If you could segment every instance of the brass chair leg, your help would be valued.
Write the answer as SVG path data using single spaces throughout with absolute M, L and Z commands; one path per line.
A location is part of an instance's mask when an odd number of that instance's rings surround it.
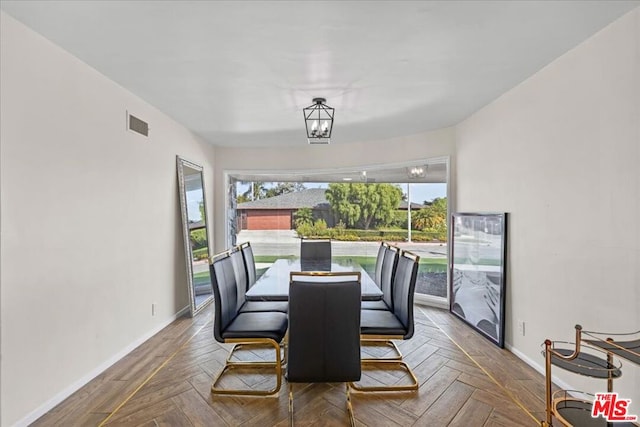
M 415 391 L 419 389 L 419 384 L 415 375 L 409 366 L 404 361 L 390 360 L 380 360 L 370 361 L 362 360 L 362 366 L 363 370 L 370 367 L 376 366 L 380 366 L 382 370 L 394 370 L 398 368 L 406 372 L 411 379 L 411 383 L 407 385 L 360 386 L 355 383 L 349 383 L 354 390 L 361 392 L 387 392 L 410 391 Z
M 395 352 L 395 356 L 389 357 L 384 357 L 380 358 L 370 357 L 362 358 L 362 361 L 370 361 L 393 360 L 402 360 L 403 357 L 401 352 L 394 341 L 390 339 L 384 338 L 361 338 L 361 347 L 372 347 L 372 345 L 366 345 L 371 343 L 378 345 L 383 345 L 390 348 Z
M 294 416 L 293 393 L 293 384 L 289 382 L 288 387 L 288 400 L 289 422 L 289 426 L 293 427 L 294 423 Z M 350 424 L 351 427 L 355 427 L 355 419 L 351 400 L 350 387 L 350 383 L 345 383 L 346 386 L 347 408 Z
M 371 358 L 361 358 L 361 365 L 363 369 L 378 366 L 383 370 L 395 370 L 399 369 L 407 373 L 411 379 L 411 383 L 407 385 L 373 386 L 361 386 L 354 383 L 349 383 L 354 390 L 362 392 L 379 392 L 416 391 L 419 387 L 418 381 L 410 367 L 402 360 L 402 353 L 393 340 L 401 340 L 405 337 L 392 335 L 361 335 L 361 347 L 367 347 L 367 343 L 372 343 L 378 345 L 383 345 L 392 348 L 397 355 L 391 357 Z
M 281 343 L 281 346 L 283 351 L 282 364 L 283 366 L 287 364 L 287 357 L 288 337 L 288 331 L 287 331 L 284 338 Z
M 288 396 L 289 402 L 288 400 L 289 420 L 289 426 L 293 427 L 294 420 L 293 403 L 293 387 L 292 383 L 289 383 L 289 391 Z
M 232 361 L 233 356 L 236 351 L 246 350 L 254 348 L 266 347 L 270 347 L 272 345 L 261 342 L 259 343 L 241 343 L 235 344 L 231 349 L 227 358 L 226 363 L 234 364 L 235 363 L 242 363 L 242 361 Z M 284 342 L 280 343 L 281 353 L 281 363 L 283 366 L 286 365 L 286 346 Z
M 211 388 L 211 393 L 221 395 L 236 395 L 259 396 L 271 396 L 277 394 L 281 387 L 282 379 L 282 364 L 279 343 L 271 339 L 229 339 L 224 342 L 237 344 L 239 348 L 243 345 L 263 345 L 268 344 L 274 348 L 276 355 L 275 361 L 262 362 L 248 361 L 231 361 L 232 354 L 235 350 L 237 346 L 232 347 L 230 354 L 226 361 L 225 365 L 215 379 Z M 224 389 L 216 388 L 216 385 L 226 372 L 239 368 L 251 369 L 264 368 L 274 368 L 276 375 L 276 385 L 273 389 L 267 390 L 237 389 Z
M 351 400 L 350 387 L 350 383 L 346 383 L 347 406 L 348 414 L 349 414 L 350 424 L 351 427 L 355 427 L 355 416 L 354 418 L 353 408 Z

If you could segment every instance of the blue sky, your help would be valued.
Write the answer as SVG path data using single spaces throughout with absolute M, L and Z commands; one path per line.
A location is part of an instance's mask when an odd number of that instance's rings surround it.
M 425 201 L 431 201 L 436 198 L 442 198 L 446 197 L 447 185 L 444 183 L 434 183 L 420 184 L 412 183 L 410 190 L 411 201 L 417 203 L 421 203 Z M 403 190 L 406 195 L 406 184 L 402 184 Z
M 188 220 L 192 222 L 197 222 L 202 220 L 202 219 L 199 207 L 203 197 L 202 189 L 199 188 L 194 190 L 186 192 L 187 210 Z

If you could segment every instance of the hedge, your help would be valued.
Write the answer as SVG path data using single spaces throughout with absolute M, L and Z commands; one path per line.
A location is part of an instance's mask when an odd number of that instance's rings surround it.
M 192 253 L 195 260 L 207 259 L 209 255 L 208 254 L 208 248 L 204 247 L 199 249 L 194 249 Z
M 303 229 L 297 229 L 299 237 L 316 238 L 329 238 L 339 241 L 407 241 L 407 230 L 370 230 L 340 229 L 330 228 L 323 230 L 313 230 Z M 411 240 L 417 242 L 430 242 L 434 241 L 443 242 L 447 241 L 446 233 L 440 233 L 417 231 L 412 231 Z

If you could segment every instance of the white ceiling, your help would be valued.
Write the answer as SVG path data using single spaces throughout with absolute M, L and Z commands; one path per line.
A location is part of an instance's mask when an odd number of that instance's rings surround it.
M 214 145 L 227 146 L 306 145 L 302 108 L 311 104 L 312 97 L 324 97 L 336 111 L 332 143 L 339 144 L 414 134 L 457 124 L 623 14 L 640 4 L 639 0 L 629 1 L 326 1 L 3 1 L 2 9 L 186 126 Z

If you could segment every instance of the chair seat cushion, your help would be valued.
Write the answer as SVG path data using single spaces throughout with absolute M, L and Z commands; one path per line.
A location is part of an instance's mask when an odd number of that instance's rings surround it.
M 288 313 L 288 302 L 284 301 L 246 301 L 241 307 L 239 311 L 240 313 L 251 312 L 275 312 Z
M 393 312 L 380 310 L 365 310 L 361 310 L 361 334 L 366 335 L 405 335 L 407 330 Z
M 361 304 L 361 309 L 366 310 L 385 310 L 390 311 L 390 309 L 388 305 L 382 300 L 377 300 L 379 301 L 362 301 Z
M 247 313 L 239 313 L 222 333 L 222 338 L 226 339 L 235 338 L 270 338 L 279 343 L 285 335 L 288 325 L 287 314 L 278 312 L 249 312 Z

